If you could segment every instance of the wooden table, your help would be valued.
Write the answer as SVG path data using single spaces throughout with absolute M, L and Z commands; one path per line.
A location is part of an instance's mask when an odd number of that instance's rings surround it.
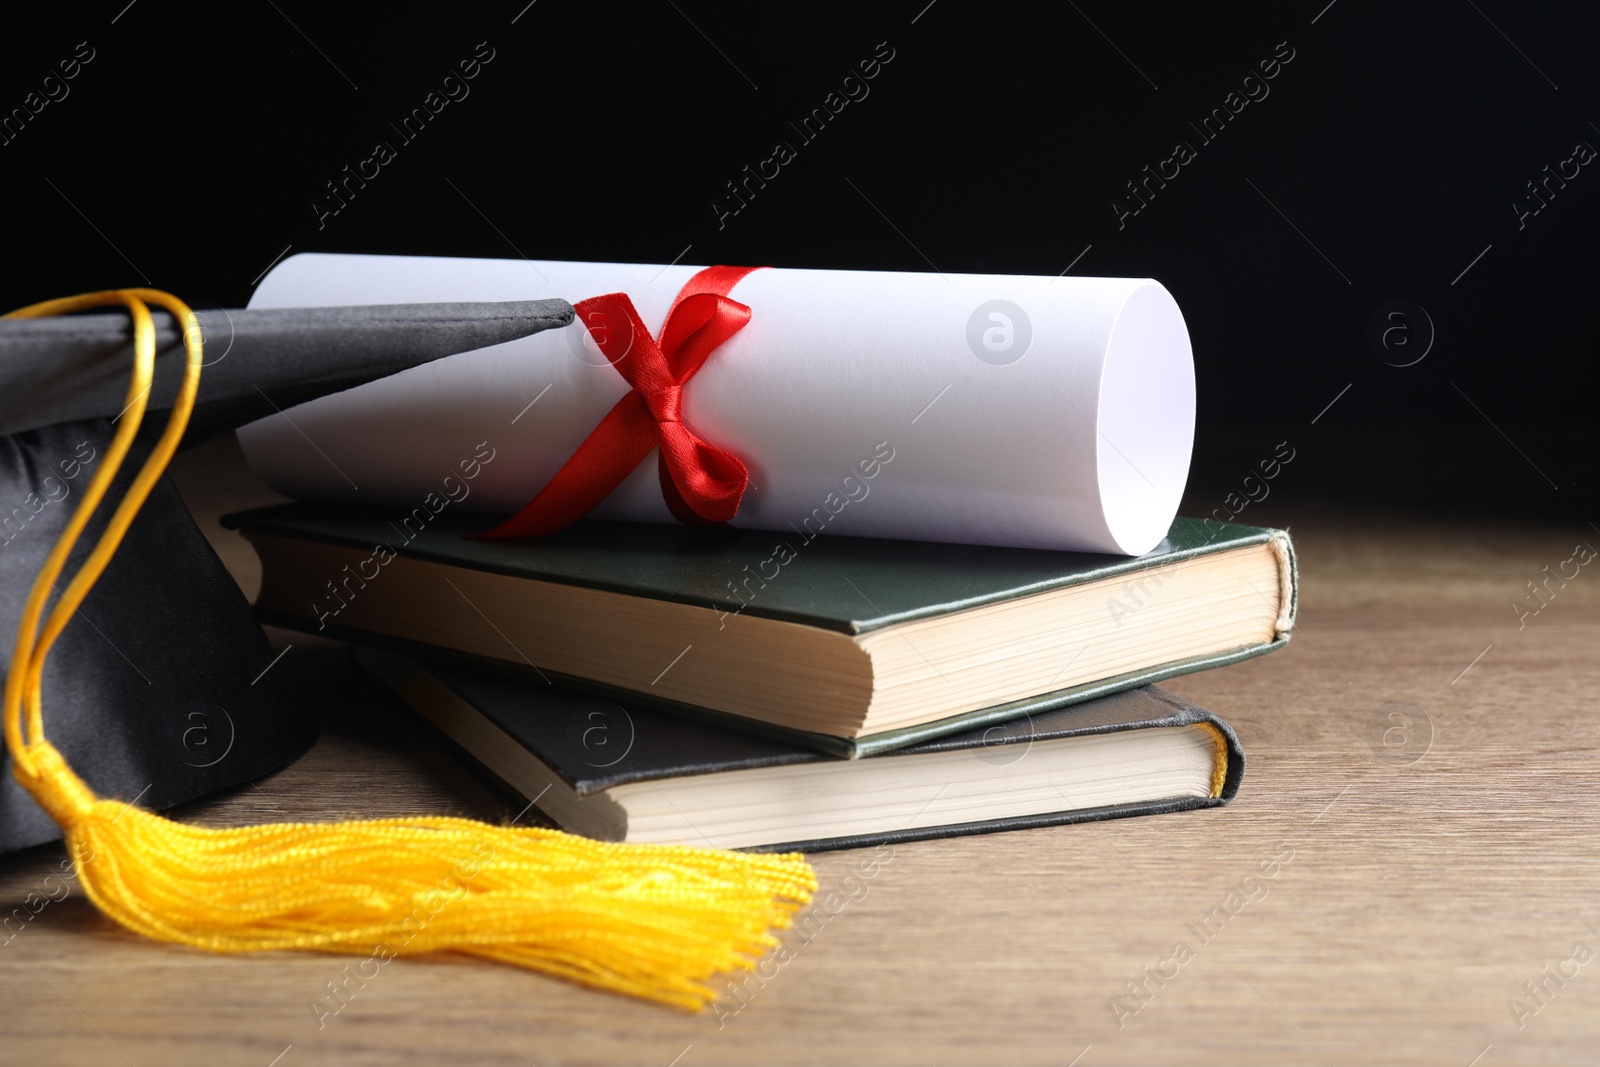
M 1600 715 L 1600 564 L 1587 566 L 1520 630 L 1509 601 L 1600 533 L 1580 523 L 1443 520 L 1311 505 L 1275 512 L 1263 505 L 1250 521 L 1293 522 L 1305 582 L 1300 626 L 1282 653 L 1168 683 L 1171 689 L 1221 713 L 1237 727 L 1251 761 L 1238 800 L 1226 809 L 902 846 L 774 977 L 720 1011 L 692 1017 L 503 967 L 467 962 L 397 960 L 320 1027 L 312 1003 L 346 960 L 309 954 L 227 958 L 146 941 L 110 925 L 74 890 L 0 948 L 0 1048 L 7 1063 L 336 1065 L 413 1063 L 702 1065 L 707 1064 L 1428 1064 L 1450 1066 L 1598 1062 L 1600 1058 L 1600 896 Z M 202 824 L 448 811 L 501 820 L 521 806 L 487 788 L 398 706 L 350 669 L 338 649 L 279 634 L 296 645 L 282 663 L 325 712 L 325 733 L 309 756 L 282 773 L 181 813 Z M 0 859 L 0 907 L 9 912 L 58 867 L 62 851 L 46 847 Z M 207 513 L 244 503 L 244 488 L 200 471 L 186 485 Z M 825 891 L 856 869 L 862 854 L 832 853 L 813 858 Z M 226 555 L 248 587 L 253 564 L 233 546 Z

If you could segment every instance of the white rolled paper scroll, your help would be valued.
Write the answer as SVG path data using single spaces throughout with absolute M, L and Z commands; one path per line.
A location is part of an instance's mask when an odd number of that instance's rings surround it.
M 716 350 L 683 390 L 683 419 L 703 438 L 742 459 L 751 474 L 735 527 L 1139 555 L 1159 544 L 1173 519 L 1187 478 L 1194 430 L 1195 392 L 1191 347 L 1181 312 L 1169 292 L 1155 280 L 813 270 L 767 268 L 742 278 L 730 295 L 753 309 L 750 323 Z M 577 322 L 570 327 L 443 359 L 245 426 L 238 434 L 253 469 L 272 487 L 295 498 L 415 507 L 485 441 L 493 452 L 455 508 L 511 514 L 532 499 L 629 388 Z M 657 332 L 677 292 L 699 267 L 301 253 L 272 269 L 249 304 L 262 307 L 586 297 L 623 291 Z M 591 514 L 600 518 L 671 523 L 652 455 Z

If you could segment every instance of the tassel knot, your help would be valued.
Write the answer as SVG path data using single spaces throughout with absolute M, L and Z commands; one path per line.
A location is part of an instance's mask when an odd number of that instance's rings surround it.
M 57 749 L 47 740 L 39 739 L 27 745 L 31 772 L 26 769 L 23 761 L 14 761 L 14 775 L 58 825 L 65 827 L 79 824 L 100 801 L 83 780 L 75 774 Z

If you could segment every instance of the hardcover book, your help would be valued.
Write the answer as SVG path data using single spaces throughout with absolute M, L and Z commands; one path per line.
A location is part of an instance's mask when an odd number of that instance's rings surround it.
M 363 649 L 357 659 L 469 754 L 566 830 L 605 840 L 802 851 L 863 846 L 1218 806 L 1236 795 L 1245 760 L 1232 729 L 1222 719 L 1151 685 L 1028 716 L 1001 727 L 973 729 L 860 760 L 839 759 L 796 745 L 599 698 L 529 677 Z
M 451 513 L 443 499 L 408 513 L 296 502 L 228 517 L 255 546 L 265 572 L 257 609 L 263 621 L 372 644 L 436 649 L 514 664 L 533 672 L 729 720 L 840 754 L 862 755 L 1004 721 L 1264 653 L 1287 642 L 1296 609 L 1296 568 L 1288 534 L 1261 528 L 1179 518 L 1154 552 L 1138 557 L 856 538 L 586 520 L 550 537 L 517 542 L 475 541 L 486 520 Z

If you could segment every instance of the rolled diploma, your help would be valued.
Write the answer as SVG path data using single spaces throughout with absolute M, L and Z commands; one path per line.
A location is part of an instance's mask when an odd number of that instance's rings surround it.
M 1167 532 L 1185 485 L 1193 440 L 1195 392 L 1190 342 L 1180 310 L 1166 289 L 1154 280 L 843 271 L 767 268 L 742 278 L 730 295 L 753 309 L 749 324 L 714 352 L 683 390 L 684 420 L 704 439 L 742 458 L 751 480 L 733 526 L 744 528 L 1141 555 L 1157 546 Z M 571 327 L 440 360 L 258 421 L 238 434 L 252 468 L 270 485 L 290 497 L 414 508 L 450 474 L 470 491 L 453 508 L 511 513 L 532 499 L 629 388 L 578 322 Z M 700 267 L 312 253 L 296 255 L 272 269 L 249 303 L 255 307 L 586 297 L 624 291 L 656 334 L 677 292 Z M 591 514 L 601 518 L 670 523 L 653 453 Z M 463 484 L 460 466 L 485 441 L 495 457 Z

